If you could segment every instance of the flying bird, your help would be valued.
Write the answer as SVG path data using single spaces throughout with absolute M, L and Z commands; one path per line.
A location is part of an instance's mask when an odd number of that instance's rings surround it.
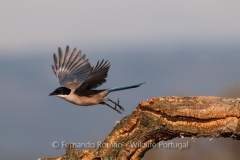
M 61 98 L 67 101 L 76 105 L 83 106 L 90 106 L 99 104 L 106 105 L 121 114 L 120 110 L 124 111 L 124 108 L 119 104 L 119 100 L 115 102 L 108 98 L 106 96 L 111 92 L 133 88 L 139 87 L 146 82 L 133 85 L 116 87 L 113 88 L 96 90 L 95 88 L 97 88 L 107 81 L 106 80 L 110 66 L 109 62 L 104 60 L 98 61 L 95 67 L 91 67 L 90 63 L 89 63 L 88 59 L 85 59 L 85 53 L 83 56 L 81 50 L 77 53 L 75 47 L 70 55 L 69 53 L 69 46 L 66 47 L 65 55 L 64 56 L 60 47 L 58 49 L 58 58 L 55 53 L 53 55 L 54 65 L 52 65 L 52 69 L 55 75 L 59 78 L 59 82 L 61 86 L 48 95 L 51 96 L 53 95 Z M 114 104 L 114 107 L 107 103 L 106 100 Z

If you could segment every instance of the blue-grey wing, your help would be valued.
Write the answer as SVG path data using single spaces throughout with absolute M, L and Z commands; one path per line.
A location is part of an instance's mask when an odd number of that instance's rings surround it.
M 52 65 L 52 69 L 55 74 L 59 79 L 59 82 L 61 86 L 64 86 L 69 88 L 74 89 L 80 84 L 86 80 L 91 72 L 92 68 L 89 62 L 88 63 L 88 59 L 85 59 L 85 53 L 83 56 L 80 50 L 76 55 L 76 49 L 75 47 L 73 51 L 69 56 L 69 46 L 66 47 L 65 55 L 63 57 L 62 51 L 60 47 L 58 49 L 58 58 L 55 53 L 54 55 L 53 53 L 54 65 Z
M 86 80 L 82 83 L 78 85 L 75 91 L 75 93 L 79 94 L 79 95 L 84 92 L 83 91 L 87 89 L 88 90 L 98 87 L 101 85 L 106 82 L 106 77 L 107 79 L 109 69 L 110 67 L 110 63 L 107 61 L 102 60 L 101 62 L 98 61 L 95 67 L 94 67 L 89 75 Z

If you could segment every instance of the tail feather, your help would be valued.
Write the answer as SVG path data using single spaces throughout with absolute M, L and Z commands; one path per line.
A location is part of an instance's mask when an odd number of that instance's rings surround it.
M 124 86 L 116 87 L 108 89 L 106 90 L 109 92 L 111 92 L 123 90 L 127 89 L 136 88 L 142 85 L 143 84 L 147 83 L 145 81 L 144 83 L 134 84 L 136 85 Z

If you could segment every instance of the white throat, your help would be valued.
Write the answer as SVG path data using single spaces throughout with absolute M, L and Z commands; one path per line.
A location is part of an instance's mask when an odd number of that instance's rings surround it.
M 69 96 L 67 95 L 56 95 L 57 97 L 65 99 Z

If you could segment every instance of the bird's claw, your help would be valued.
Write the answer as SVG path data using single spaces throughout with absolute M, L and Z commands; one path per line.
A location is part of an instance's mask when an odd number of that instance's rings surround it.
M 120 104 L 119 97 L 117 100 L 117 105 L 119 108 L 119 109 L 124 111 L 124 109 Z
M 116 106 L 111 109 L 113 109 L 119 113 L 120 114 L 122 114 L 122 112 L 117 109 Z

